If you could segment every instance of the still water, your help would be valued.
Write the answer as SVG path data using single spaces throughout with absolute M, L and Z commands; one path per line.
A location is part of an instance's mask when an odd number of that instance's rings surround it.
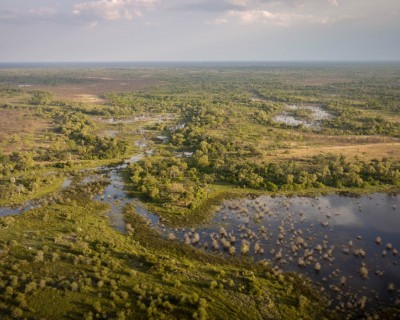
M 400 196 L 377 193 L 358 197 L 348 197 L 336 195 L 322 196 L 314 198 L 302 197 L 281 197 L 262 196 L 255 198 L 236 199 L 224 201 L 209 222 L 197 227 L 175 229 L 161 225 L 158 217 L 142 207 L 139 202 L 135 201 L 137 212 L 148 220 L 150 224 L 166 237 L 173 235 L 180 241 L 214 254 L 224 255 L 246 256 L 256 261 L 267 260 L 275 272 L 292 271 L 303 274 L 311 278 L 316 287 L 330 297 L 332 305 L 347 313 L 357 310 L 371 310 L 380 307 L 393 306 L 400 303 L 400 258 L 398 254 L 400 247 Z M 124 191 L 124 183 L 119 173 L 126 165 L 109 171 L 110 182 L 102 196 L 97 199 L 111 204 L 109 215 L 111 226 L 122 232 L 126 231 L 121 208 L 131 200 Z
M 279 114 L 274 117 L 274 121 L 281 123 L 284 123 L 291 126 L 295 126 L 302 125 L 309 128 L 319 128 L 322 120 L 326 120 L 332 118 L 331 114 L 330 114 L 321 108 L 317 106 L 307 106 L 287 105 L 283 113 Z M 301 109 L 310 111 L 311 113 L 310 118 L 306 120 L 296 117 L 290 113 L 296 110 L 301 110 Z
M 174 229 L 161 225 L 158 217 L 144 209 L 138 201 L 134 201 L 138 213 L 149 220 L 150 224 L 166 237 L 173 235 L 180 241 L 214 254 L 225 255 L 245 256 L 257 261 L 266 260 L 276 272 L 295 271 L 311 278 L 316 287 L 330 297 L 333 306 L 347 313 L 357 310 L 368 310 L 400 304 L 400 258 L 398 254 L 400 247 L 400 196 L 375 193 L 358 197 L 346 197 L 337 195 L 323 196 L 314 198 L 300 197 L 278 197 L 262 196 L 255 198 L 236 199 L 224 201 L 209 222 L 195 228 Z M 145 155 L 142 154 L 115 168 L 99 168 L 97 174 L 108 174 L 109 182 L 103 193 L 96 198 L 111 205 L 108 215 L 112 226 L 120 232 L 125 232 L 125 226 L 122 207 L 133 200 L 125 193 L 121 171 L 126 168 L 129 162 L 136 162 Z M 0 208 L 0 216 L 22 213 L 35 205 L 28 203 L 20 208 Z M 72 181 L 67 179 L 63 188 L 69 188 Z
M 314 198 L 296 197 L 291 198 L 263 196 L 253 199 L 231 200 L 224 202 L 207 225 L 196 229 L 182 229 L 173 231 L 177 237 L 194 246 L 220 254 L 245 255 L 257 260 L 266 259 L 277 272 L 286 271 L 293 271 L 305 274 L 313 280 L 318 289 L 328 294 L 331 298 L 331 303 L 340 309 L 349 310 L 361 307 L 367 309 L 398 304 L 400 283 L 400 259 L 398 253 L 400 241 L 400 197 L 383 194 L 373 194 L 356 198 L 333 195 Z

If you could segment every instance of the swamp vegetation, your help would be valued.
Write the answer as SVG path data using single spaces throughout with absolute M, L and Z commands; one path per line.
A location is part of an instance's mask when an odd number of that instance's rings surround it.
M 228 232 L 217 224 L 218 239 L 211 236 L 208 248 L 227 245 L 225 250 L 204 250 L 199 228 L 213 221 L 213 214 L 223 215 L 218 208 L 243 215 L 245 209 L 238 200 L 236 209 L 226 204 L 233 199 L 264 196 L 314 196 L 337 193 L 354 195 L 378 192 L 398 192 L 400 183 L 400 66 L 395 64 L 323 65 L 312 64 L 247 67 L 51 68 L 0 68 L 0 318 L 56 319 L 327 319 L 358 318 L 396 319 L 399 315 L 400 298 L 397 280 L 389 281 L 390 299 L 382 303 L 361 297 L 332 303 L 328 290 L 320 291 L 310 279 L 299 270 L 284 271 L 271 263 L 280 252 L 279 246 L 288 244 L 278 241 L 272 257 L 254 258 L 248 252 L 262 253 L 259 242 L 252 243 L 248 238 L 228 240 Z M 157 219 L 159 227 L 155 229 L 140 212 L 151 212 Z M 274 225 L 273 232 L 286 235 L 282 230 L 286 211 L 278 210 L 283 223 Z M 396 242 L 387 248 L 397 266 Z M 322 252 L 330 248 L 304 246 L 300 250 Z M 319 272 L 324 263 L 308 259 L 313 268 Z M 368 266 L 360 260 L 360 273 L 368 276 Z M 110 212 L 119 216 L 117 224 L 110 221 Z M 313 243 L 297 230 L 296 237 Z M 305 258 L 293 252 L 296 261 Z

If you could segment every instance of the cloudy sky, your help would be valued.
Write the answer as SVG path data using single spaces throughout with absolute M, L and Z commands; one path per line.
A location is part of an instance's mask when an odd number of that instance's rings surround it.
M 192 61 L 309 60 L 400 60 L 400 0 L 114 0 L 0 0 L 0 62 L 63 61 Z

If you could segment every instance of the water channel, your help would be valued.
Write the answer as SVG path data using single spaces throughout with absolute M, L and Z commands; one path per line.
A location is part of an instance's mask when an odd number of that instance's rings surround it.
M 108 213 L 111 226 L 124 234 L 125 226 L 122 210 L 127 203 L 134 201 L 138 213 L 148 219 L 153 227 L 158 229 L 165 237 L 173 235 L 179 240 L 200 249 L 208 251 L 213 254 L 226 255 L 247 256 L 257 261 L 266 259 L 276 272 L 293 271 L 306 275 L 311 278 L 317 288 L 329 296 L 333 305 L 343 310 L 376 308 L 378 306 L 393 306 L 400 303 L 400 259 L 398 252 L 400 241 L 400 196 L 377 193 L 355 197 L 333 195 L 310 198 L 304 197 L 262 196 L 254 198 L 227 200 L 221 204 L 209 222 L 195 228 L 169 228 L 159 223 L 159 218 L 144 208 L 137 199 L 130 199 L 124 189 L 124 183 L 121 173 L 131 162 L 136 162 L 145 157 L 145 152 L 131 158 L 121 165 L 110 168 L 98 168 L 96 174 L 108 174 L 109 182 L 102 195 L 98 195 L 96 199 L 107 203 L 112 207 Z M 0 208 L 0 216 L 19 214 L 35 206 L 32 202 L 18 208 Z M 66 179 L 62 188 L 74 187 L 71 179 Z
M 135 200 L 137 212 L 145 218 L 166 237 L 173 236 L 181 241 L 212 254 L 246 256 L 258 261 L 267 260 L 276 272 L 292 271 L 307 275 L 313 282 L 317 288 L 329 296 L 333 305 L 340 309 L 348 311 L 359 308 L 368 310 L 378 307 L 394 306 L 400 303 L 400 257 L 398 253 L 400 241 L 400 196 L 376 193 L 357 197 L 331 195 L 312 198 L 303 197 L 263 196 L 252 198 L 226 200 L 215 213 L 209 222 L 197 227 L 174 229 L 160 224 L 157 216 L 148 211 Z M 124 184 L 117 168 L 109 172 L 110 182 L 103 195 L 97 200 L 107 201 L 112 207 L 109 216 L 112 225 L 120 231 L 125 231 L 121 208 L 130 201 L 124 190 Z

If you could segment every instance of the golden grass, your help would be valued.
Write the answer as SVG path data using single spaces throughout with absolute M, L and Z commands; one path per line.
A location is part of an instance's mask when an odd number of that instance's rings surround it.
M 270 158 L 279 161 L 295 160 L 298 161 L 306 160 L 316 155 L 325 155 L 330 154 L 339 155 L 343 155 L 350 159 L 356 157 L 356 156 L 364 160 L 368 160 L 376 158 L 380 159 L 383 157 L 387 157 L 396 159 L 400 159 L 400 142 L 392 142 L 388 143 L 382 143 L 360 144 L 347 145 L 323 146 L 312 147 L 308 146 L 300 148 L 286 149 L 277 150 L 274 155 L 270 154 Z
M 88 82 L 85 82 L 77 84 L 64 84 L 45 86 L 47 85 L 32 85 L 28 90 L 37 90 L 49 92 L 54 95 L 55 99 L 64 99 L 91 104 L 104 104 L 108 101 L 101 96 L 109 92 L 128 92 L 144 90 L 148 89 L 152 87 L 164 84 L 164 82 L 162 81 L 150 79 L 130 79 L 108 78 L 97 78 L 95 79 L 88 79 Z
M 34 116 L 31 111 L 25 110 L 18 110 L 0 109 L 0 149 L 2 152 L 9 153 L 22 150 L 31 149 L 27 146 L 34 143 L 36 146 L 42 142 L 42 133 L 46 130 L 50 128 L 49 122 Z
M 339 155 L 343 155 L 350 159 L 356 157 L 365 160 L 370 160 L 375 158 L 380 159 L 383 157 L 388 157 L 400 160 L 400 139 L 391 137 L 379 136 L 361 136 L 353 135 L 339 136 L 321 135 L 316 133 L 300 132 L 292 131 L 282 142 L 286 148 L 279 148 L 271 152 L 265 151 L 266 156 L 271 160 L 282 161 L 286 161 L 290 160 L 297 161 L 307 160 L 316 155 L 325 155 L 330 154 Z M 271 142 L 268 138 L 266 142 L 271 146 Z

